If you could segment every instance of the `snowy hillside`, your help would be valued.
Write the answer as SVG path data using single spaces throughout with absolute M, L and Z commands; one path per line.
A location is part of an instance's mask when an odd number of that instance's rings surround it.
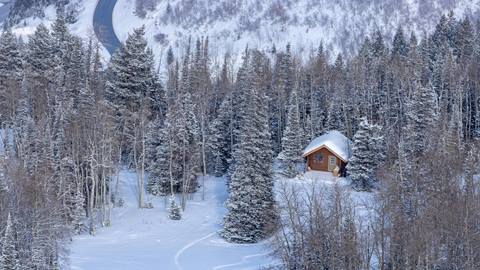
M 275 44 L 277 48 L 284 48 L 285 43 L 290 42 L 298 53 L 307 52 L 324 42 L 328 50 L 335 52 L 341 51 L 348 54 L 353 53 L 366 34 L 379 29 L 390 40 L 399 24 L 408 32 L 415 31 L 431 30 L 442 15 L 452 9 L 459 18 L 466 15 L 476 17 L 480 12 L 479 0 L 376 0 L 372 1 L 356 0 L 352 1 L 338 0 L 322 0 L 316 1 L 310 0 L 242 1 L 220 0 L 185 0 L 159 1 L 156 10 L 148 13 L 144 20 L 135 16 L 135 0 L 118 0 L 114 16 L 115 31 L 121 40 L 125 40 L 131 29 L 145 24 L 150 43 L 159 54 L 169 45 L 180 50 L 190 35 L 194 38 L 205 36 L 209 36 L 213 55 L 221 55 L 226 52 L 239 53 L 248 45 L 268 50 Z
M 71 33 L 79 36 L 86 40 L 90 38 L 94 37 L 93 21 L 93 17 L 96 5 L 98 1 L 96 0 L 70 0 L 70 5 L 75 7 L 77 14 L 76 21 L 68 26 Z M 54 5 L 48 5 L 43 11 L 44 16 L 42 17 L 33 16 L 23 19 L 16 25 L 12 29 L 15 34 L 22 37 L 26 41 L 29 35 L 32 35 L 38 25 L 43 24 L 50 27 L 56 19 L 56 9 Z M 105 49 L 102 53 L 104 58 L 108 60 L 109 56 L 108 52 Z

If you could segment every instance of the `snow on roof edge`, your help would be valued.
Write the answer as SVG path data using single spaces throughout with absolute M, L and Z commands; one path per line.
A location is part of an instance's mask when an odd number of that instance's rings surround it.
M 313 152 L 323 147 L 327 148 L 343 160 L 347 162 L 350 157 L 350 149 L 351 141 L 345 136 L 340 132 L 335 130 L 331 130 L 320 136 L 312 140 L 308 146 L 304 150 L 302 156 L 304 157 Z

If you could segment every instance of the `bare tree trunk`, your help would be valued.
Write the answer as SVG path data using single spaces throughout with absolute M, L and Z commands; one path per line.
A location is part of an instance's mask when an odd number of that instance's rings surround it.
M 91 235 L 95 235 L 95 223 L 93 211 L 94 207 L 95 188 L 96 184 L 95 177 L 95 172 L 93 164 L 93 148 L 92 151 L 90 159 L 90 181 L 91 179 L 90 188 L 90 195 L 88 207 L 89 211 L 89 216 L 90 222 L 89 227 L 90 225 L 89 231 Z
M 123 140 L 123 136 L 120 136 L 120 142 L 118 148 L 118 164 L 117 162 L 118 167 L 116 171 L 116 179 L 114 195 L 115 202 L 116 202 L 119 195 L 119 188 L 120 174 L 122 159 L 122 152 Z M 122 129 L 121 134 L 124 134 L 124 125 L 122 125 Z
M 188 182 L 187 178 L 186 157 L 186 143 L 184 139 L 183 142 L 182 148 L 183 166 L 183 170 L 182 185 L 182 189 L 181 206 L 183 211 L 185 210 L 186 206 L 186 196 L 187 180 Z
M 205 116 L 203 112 L 202 114 L 201 124 L 202 142 L 202 162 L 203 168 L 202 187 L 202 200 L 205 200 L 205 178 L 207 173 L 206 170 L 206 159 L 205 154 L 206 156 L 205 145 L 205 135 L 206 137 L 205 130 L 205 124 L 204 120 Z

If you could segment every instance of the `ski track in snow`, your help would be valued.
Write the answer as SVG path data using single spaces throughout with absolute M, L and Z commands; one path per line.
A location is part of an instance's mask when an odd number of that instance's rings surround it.
M 202 241 L 208 239 L 218 233 L 216 231 L 205 236 L 191 242 L 186 245 L 179 250 L 175 255 L 175 264 L 178 270 L 183 270 L 183 268 L 181 266 L 179 259 L 182 254 L 188 249 Z
M 248 262 L 250 259 L 258 257 L 265 257 L 273 253 L 270 251 L 268 252 L 243 256 L 239 262 L 230 264 L 219 265 L 212 268 L 212 270 L 216 270 L 227 269 L 232 267 L 241 266 Z
M 228 196 L 224 178 L 208 177 L 205 182 L 206 191 L 205 200 L 201 199 L 202 189 L 192 195 L 181 221 L 173 221 L 168 218 L 167 204 L 163 198 L 151 196 L 146 197 L 146 201 L 150 202 L 154 205 L 154 209 L 138 209 L 136 192 L 137 182 L 136 173 L 124 169 L 120 173 L 119 186 L 120 198 L 124 199 L 124 206 L 120 208 L 114 208 L 112 215 L 112 226 L 108 228 L 98 228 L 96 237 L 86 234 L 75 236 L 71 248 L 71 269 L 78 270 L 151 270 L 155 269 L 170 270 L 201 270 L 224 269 L 232 270 L 237 269 L 250 270 L 276 262 L 269 256 L 262 256 L 264 250 L 264 243 L 239 245 L 227 242 L 217 234 L 221 227 L 221 221 L 226 211 L 224 203 Z

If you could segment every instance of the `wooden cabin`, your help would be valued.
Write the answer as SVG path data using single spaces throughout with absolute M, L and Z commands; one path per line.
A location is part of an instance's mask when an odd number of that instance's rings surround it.
M 351 141 L 340 132 L 336 131 L 330 131 L 316 138 L 305 148 L 302 155 L 306 160 L 306 166 L 307 170 L 331 172 L 336 176 L 344 176 L 346 172 L 346 166 L 351 153 L 350 149 Z

